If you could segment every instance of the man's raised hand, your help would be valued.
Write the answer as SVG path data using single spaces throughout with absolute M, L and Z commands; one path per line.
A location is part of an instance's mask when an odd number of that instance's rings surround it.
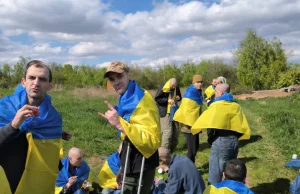
M 108 110 L 104 113 L 104 114 L 100 112 L 98 112 L 98 116 L 99 115 L 106 119 L 110 124 L 114 126 L 118 129 L 123 132 L 123 128 L 121 124 L 119 119 L 119 115 L 117 111 L 108 101 L 104 101 L 107 106 L 110 109 Z
M 27 118 L 37 116 L 36 113 L 38 109 L 39 111 L 38 107 L 29 105 L 25 105 L 20 109 L 18 110 L 12 122 L 11 123 L 12 127 L 16 128 L 17 130 Z

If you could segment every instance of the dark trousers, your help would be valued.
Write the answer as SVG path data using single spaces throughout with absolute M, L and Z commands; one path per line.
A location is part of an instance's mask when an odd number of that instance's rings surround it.
M 144 171 L 143 175 L 142 180 L 141 194 L 150 194 L 154 180 L 156 169 L 154 168 L 152 169 L 151 169 Z M 122 194 L 136 194 L 138 190 L 139 176 L 139 174 L 135 176 L 128 176 L 127 174 L 125 181 L 126 182 L 124 186 L 124 193 Z
M 185 133 L 187 146 L 188 151 L 187 156 L 193 163 L 195 163 L 195 159 L 197 152 L 199 148 L 199 133 L 194 135 L 191 133 Z M 192 128 L 189 126 L 185 126 L 187 127 Z

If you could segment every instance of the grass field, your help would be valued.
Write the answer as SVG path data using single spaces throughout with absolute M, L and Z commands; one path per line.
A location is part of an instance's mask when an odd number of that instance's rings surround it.
M 299 144 L 300 132 L 300 115 L 299 111 L 300 103 L 300 94 L 295 94 L 285 98 L 268 98 L 260 100 L 255 100 L 239 101 L 245 113 L 252 130 L 252 135 L 250 141 L 241 141 L 240 144 L 239 158 L 246 162 L 248 173 L 247 185 L 256 193 L 268 194 L 279 193 L 288 193 L 290 181 L 294 179 L 298 172 L 291 169 L 287 169 L 283 166 L 291 159 L 293 153 L 300 155 L 300 148 Z M 64 141 L 65 156 L 68 149 L 72 146 L 80 147 L 84 152 L 86 160 L 89 164 L 92 170 L 94 181 L 97 182 L 97 174 L 106 157 L 116 151 L 120 142 L 117 137 L 117 131 L 106 123 L 106 121 L 98 116 L 96 112 L 104 112 L 108 109 L 103 102 L 105 98 L 114 105 L 117 101 L 117 96 L 111 94 L 104 91 L 88 95 L 84 89 L 78 92 L 70 91 L 59 91 L 50 93 L 53 99 L 53 104 L 63 116 L 63 126 L 64 130 L 71 131 L 74 136 L 68 141 Z M 197 155 L 196 164 L 206 182 L 208 177 L 208 161 L 210 148 L 206 141 L 205 131 L 201 136 L 201 140 L 200 149 Z M 183 135 L 181 133 L 179 144 L 177 148 L 176 154 L 186 154 Z M 9 90 L 0 90 L 0 98 L 13 92 Z M 98 193 L 98 187 L 94 193 Z

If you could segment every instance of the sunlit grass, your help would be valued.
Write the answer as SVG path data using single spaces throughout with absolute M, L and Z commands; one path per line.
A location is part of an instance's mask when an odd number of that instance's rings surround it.
M 300 132 L 300 115 L 299 111 L 300 103 L 300 94 L 296 94 L 285 98 L 268 98 L 260 100 L 255 100 L 239 101 L 246 115 L 252 130 L 252 137 L 250 141 L 241 141 L 240 144 L 239 158 L 245 161 L 248 168 L 248 178 L 247 185 L 256 193 L 288 193 L 288 188 L 291 180 L 295 178 L 296 172 L 290 169 L 286 169 L 284 166 L 291 158 L 294 153 L 300 155 L 300 148 L 299 144 Z M 117 130 L 112 127 L 102 118 L 98 116 L 97 112 L 104 112 L 108 109 L 104 103 L 105 98 L 115 106 L 117 102 L 117 96 L 103 90 L 99 91 L 94 91 L 79 90 L 75 91 L 59 91 L 49 92 L 53 100 L 53 104 L 63 117 L 63 129 L 73 133 L 73 137 L 68 141 L 63 141 L 64 151 L 64 157 L 72 146 L 80 147 L 85 152 L 85 159 L 90 165 L 95 184 L 98 182 L 97 175 L 106 157 L 116 151 L 120 142 L 117 136 Z M 208 177 L 208 166 L 210 147 L 206 141 L 206 132 L 204 131 L 200 136 L 200 149 L 197 155 L 196 165 L 207 183 Z M 185 140 L 184 136 L 181 132 L 179 144 L 175 153 L 179 155 L 186 155 Z M 0 97 L 10 94 L 14 91 L 8 90 L 0 90 Z M 153 95 L 156 92 L 152 91 Z

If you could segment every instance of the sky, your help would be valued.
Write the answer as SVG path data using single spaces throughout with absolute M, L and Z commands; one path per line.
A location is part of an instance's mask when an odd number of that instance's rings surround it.
M 60 64 L 85 65 L 104 67 L 112 61 L 122 61 L 128 64 L 137 64 L 147 66 L 163 65 L 168 63 L 179 64 L 186 62 L 197 62 L 210 59 L 220 58 L 230 63 L 232 59 L 232 51 L 239 47 L 239 42 L 245 38 L 247 29 L 254 29 L 259 36 L 271 41 L 274 36 L 280 39 L 288 57 L 288 61 L 300 63 L 300 0 L 274 0 L 270 1 L 258 0 L 204 0 L 198 1 L 180 0 L 73 0 L 0 0 L 0 64 L 13 64 L 17 62 L 20 56 L 41 60 L 47 63 L 55 62 Z

